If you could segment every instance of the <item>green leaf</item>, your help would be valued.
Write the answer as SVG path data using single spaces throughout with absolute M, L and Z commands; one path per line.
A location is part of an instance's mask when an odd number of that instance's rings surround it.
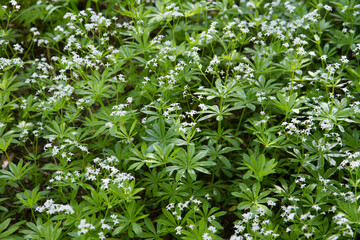
M 135 223 L 132 223 L 132 228 L 135 234 L 137 235 L 141 235 L 142 231 L 142 229 L 139 224 Z
M 115 236 L 122 232 L 127 225 L 128 224 L 123 224 L 125 225 L 122 225 L 116 228 L 115 229 L 112 233 L 112 236 Z
M 12 137 L 11 137 L 6 141 L 2 138 L 0 138 L 0 149 L 5 152 L 6 152 L 8 148 L 12 141 Z
M 239 204 L 237 208 L 239 210 L 241 210 L 246 209 L 251 207 L 252 203 L 247 202 L 243 202 Z
M 4 231 L 7 227 L 9 224 L 11 220 L 10 219 L 6 219 L 5 221 L 0 224 L 0 232 Z

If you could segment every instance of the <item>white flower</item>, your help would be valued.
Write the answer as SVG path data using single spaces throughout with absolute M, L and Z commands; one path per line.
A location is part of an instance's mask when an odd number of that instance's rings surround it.
M 107 122 L 105 126 L 110 128 L 114 126 L 115 125 L 111 122 L 108 122 L 108 124 Z
M 349 61 L 346 56 L 342 56 L 340 60 L 341 62 L 345 64 L 349 62 Z
M 132 98 L 134 97 L 128 97 L 127 99 L 127 103 L 132 103 L 134 99 Z
M 193 116 L 194 115 L 198 112 L 195 110 L 191 110 L 190 112 L 186 112 L 186 114 L 191 116 L 192 118 Z
M 178 226 L 175 228 L 176 232 L 177 235 L 181 235 L 181 231 L 182 227 L 180 226 Z
M 310 238 L 312 235 L 312 233 L 305 233 L 303 234 L 307 237 L 305 238 Z
M 199 107 L 203 110 L 201 111 L 206 111 L 208 108 L 205 104 L 201 103 L 200 105 L 199 103 Z
M 13 48 L 14 50 L 15 51 L 19 51 L 17 52 L 23 53 L 24 50 L 20 44 L 14 44 Z
M 169 211 L 174 208 L 174 203 L 171 203 L 167 205 L 166 208 L 168 211 Z
M 202 237 L 203 239 L 204 240 L 212 240 L 212 237 L 208 234 L 210 233 L 204 233 Z
M 332 7 L 328 5 L 324 5 L 324 9 L 327 11 L 332 11 Z
M 297 52 L 297 54 L 302 55 L 306 55 L 307 52 L 305 51 L 303 47 L 300 47 Z
M 216 231 L 216 227 L 212 226 L 210 226 L 209 225 L 208 230 L 213 232 L 214 234 Z
M 317 211 L 321 209 L 318 205 L 315 205 L 311 207 Z
M 284 5 L 287 10 L 291 13 L 293 13 L 295 10 L 297 8 L 291 5 L 290 4 L 289 2 L 285 2 L 285 4 Z
M 55 204 L 53 200 L 51 199 L 50 199 L 46 201 L 43 206 L 40 206 L 36 208 L 36 211 L 41 212 L 47 211 L 46 212 L 46 213 L 51 214 L 60 213 L 62 212 L 66 214 L 73 214 L 75 213 L 72 207 L 69 205 Z
M 182 127 L 180 127 L 179 130 L 180 131 L 184 132 L 185 134 L 186 132 L 186 128 Z
M 103 240 L 106 239 L 106 238 L 103 232 L 99 232 L 101 233 L 98 233 L 99 237 L 99 239 Z
M 80 222 L 80 224 L 78 226 L 79 231 L 77 232 L 79 236 L 82 234 L 86 234 L 90 229 L 92 230 L 96 228 L 91 224 L 87 223 L 86 224 L 86 219 L 82 219 Z
M 272 206 L 276 206 L 276 203 L 274 201 L 270 200 L 268 200 L 267 205 Z

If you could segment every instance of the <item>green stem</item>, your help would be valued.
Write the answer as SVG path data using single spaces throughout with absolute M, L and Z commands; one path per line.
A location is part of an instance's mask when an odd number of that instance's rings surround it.
M 198 67 L 198 69 L 199 69 L 201 73 L 210 85 L 212 88 L 213 86 L 212 82 L 208 79 L 202 70 L 199 64 L 197 63 L 196 63 Z
M 242 122 L 242 120 L 244 116 L 245 112 L 245 108 L 243 108 L 242 113 L 237 126 L 236 131 L 236 135 L 235 136 L 239 135 L 238 134 L 239 129 Z

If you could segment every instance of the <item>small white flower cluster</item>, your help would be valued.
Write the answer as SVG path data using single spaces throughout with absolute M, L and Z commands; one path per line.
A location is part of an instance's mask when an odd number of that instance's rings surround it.
M 349 61 L 346 56 L 342 56 L 340 60 L 338 60 L 344 64 L 347 64 Z
M 153 71 L 153 68 L 156 68 L 158 66 L 158 62 L 161 61 L 157 58 L 155 57 L 146 62 L 146 64 L 145 69 L 146 69 L 150 68 L 149 72 Z
M 188 117 L 190 116 L 191 118 L 195 117 L 193 116 L 198 113 L 196 110 L 192 110 L 188 112 L 185 112 Z
M 281 206 L 282 211 L 281 216 L 285 222 L 293 221 L 296 215 L 296 211 L 299 207 L 295 205 L 291 205 L 287 206 Z M 292 197 L 291 198 L 290 196 L 289 201 L 297 202 L 301 200 L 300 199 Z
M 190 112 L 186 112 L 186 116 L 183 115 L 179 115 L 179 118 L 183 118 L 187 117 L 192 119 L 191 120 L 194 122 L 187 122 L 183 121 L 179 124 L 180 119 L 179 120 L 179 121 L 175 121 L 175 125 L 176 123 L 179 127 L 179 132 L 186 133 L 191 129 L 194 129 L 197 131 L 195 132 L 201 132 L 201 130 L 202 129 L 198 128 L 195 129 L 197 122 L 194 120 L 193 115 L 198 113 L 197 112 L 196 110 L 191 110 Z
M 55 37 L 52 40 L 34 39 L 39 44 L 47 44 L 51 41 L 56 42 L 65 41 L 64 50 L 69 52 L 68 56 L 63 56 L 60 61 L 61 65 L 65 67 L 67 70 L 75 67 L 79 68 L 84 67 L 94 68 L 98 70 L 102 66 L 109 68 L 110 62 L 103 62 L 105 58 L 109 60 L 113 63 L 117 63 L 116 62 L 120 56 L 120 51 L 109 44 L 109 37 L 118 34 L 118 30 L 107 31 L 107 30 L 113 22 L 117 28 L 130 28 L 132 23 L 133 22 L 116 23 L 117 18 L 108 19 L 103 16 L 102 13 L 97 13 L 90 8 L 85 10 L 81 10 L 78 14 L 71 13 L 69 12 L 64 15 L 64 19 L 68 19 L 70 21 L 64 26 L 59 25 L 54 28 L 54 33 Z M 97 43 L 90 37 L 92 34 L 99 35 L 99 40 L 102 46 L 105 46 L 106 54 L 101 50 Z M 34 36 L 38 36 L 39 32 L 35 29 L 32 29 Z M 84 38 L 88 40 L 88 44 L 86 45 L 82 44 Z M 100 34 L 100 29 L 104 29 Z M 83 50 L 81 53 L 77 50 Z
M 238 25 L 237 26 L 242 33 L 245 34 L 249 33 L 250 31 L 249 26 L 250 28 L 252 24 L 250 22 L 246 21 L 242 20 L 244 21 L 239 21 Z
M 81 23 L 85 21 L 89 21 L 89 23 L 85 23 L 84 25 L 86 30 L 89 31 L 95 31 L 99 29 L 99 27 L 105 26 L 106 28 L 110 26 L 111 24 L 111 19 L 108 19 L 103 16 L 102 17 L 102 13 L 97 13 L 90 8 L 88 8 L 88 9 L 80 11 L 77 15 L 73 13 L 69 12 L 65 14 L 63 18 L 65 19 L 69 19 L 70 23 L 77 22 Z M 89 19 L 88 15 L 89 16 L 91 17 Z
M 20 44 L 14 44 L 13 46 L 13 50 L 19 52 L 19 53 L 23 53 L 24 49 Z
M 53 92 L 53 96 L 49 97 L 47 103 L 47 104 L 52 105 L 57 103 L 57 102 L 66 100 L 70 99 L 71 96 L 75 88 L 68 84 L 59 84 L 53 86 L 48 89 L 48 92 Z M 41 108 L 43 107 L 38 106 Z
M 235 21 L 233 22 L 229 22 L 223 29 L 223 38 L 227 38 L 234 39 L 236 36 L 234 32 L 232 31 L 232 27 L 239 23 L 239 21 Z
M 55 184 L 59 183 L 60 184 L 71 184 L 75 183 L 79 181 L 83 181 L 84 179 L 90 181 L 97 181 L 98 176 L 102 176 L 101 180 L 102 182 L 101 189 L 108 189 L 110 184 L 115 185 L 123 189 L 126 194 L 132 190 L 132 189 L 128 182 L 135 179 L 131 174 L 126 173 L 122 173 L 115 167 L 110 165 L 118 164 L 118 159 L 114 156 L 108 156 L 103 160 L 99 158 L 95 158 L 94 161 L 99 167 L 90 166 L 86 168 L 84 173 L 80 173 L 79 171 L 69 172 L 65 174 L 64 172 L 60 171 L 55 172 L 54 177 L 48 182 Z M 102 170 L 108 171 L 109 173 L 102 172 Z
M 102 182 L 101 189 L 108 189 L 110 184 L 116 185 L 120 188 L 124 189 L 126 194 L 126 192 L 130 192 L 132 190 L 130 186 L 128 186 L 128 182 L 135 179 L 131 174 L 127 173 L 121 173 L 114 165 L 118 163 L 118 158 L 114 156 L 108 156 L 103 160 L 99 158 L 95 158 L 94 161 L 100 168 L 96 168 L 93 166 L 87 167 L 84 175 L 85 179 L 89 180 L 90 181 L 96 181 L 101 172 L 101 170 L 105 170 L 109 172 L 109 174 L 104 175 L 102 179 Z
M 166 210 L 170 212 L 175 216 L 177 221 L 180 223 L 183 217 L 182 216 L 186 216 L 187 215 L 189 211 L 194 211 L 194 215 L 196 212 L 200 210 L 199 207 L 202 203 L 200 200 L 196 199 L 192 196 L 188 201 L 177 203 L 179 204 L 171 203 L 166 206 Z M 207 230 L 202 236 L 204 240 L 209 240 L 213 239 L 212 236 L 214 234 L 218 231 L 217 230 L 215 226 L 210 225 Z M 189 225 L 186 226 L 186 230 L 189 231 L 193 231 L 195 227 L 197 227 L 196 223 Z M 184 227 L 180 225 L 175 228 L 175 230 L 177 235 L 181 235 L 181 231 Z M 206 220 L 210 223 L 216 219 L 215 215 L 211 215 Z M 210 199 L 210 195 L 209 197 L 208 193 L 205 197 L 206 199 Z
M 13 8 L 17 11 L 20 10 L 21 6 L 17 3 L 18 2 L 14 0 L 10 0 L 10 3 Z
M 74 155 L 75 154 L 71 152 L 67 152 L 66 149 L 70 148 L 75 146 L 83 152 L 89 154 L 88 148 L 84 145 L 79 144 L 77 141 L 69 139 L 64 139 L 63 143 L 58 146 L 57 147 L 56 143 L 53 143 L 54 139 L 50 138 L 49 140 L 50 142 L 45 145 L 43 149 L 44 149 L 45 152 L 51 149 L 52 155 L 54 157 L 56 156 L 66 160 L 66 161 L 71 162 L 71 159 Z M 76 132 L 71 133 L 76 136 L 77 132 Z
M 250 211 L 242 214 L 242 219 L 239 221 L 234 225 L 235 232 L 236 233 L 231 236 L 230 240 L 239 240 L 252 239 L 251 237 L 256 233 L 265 236 L 270 236 L 273 238 L 280 236 L 272 229 L 272 225 L 270 220 L 266 216 L 264 211 L 260 208 L 255 212 Z
M 286 22 L 282 20 L 278 21 L 270 20 L 272 21 L 265 21 L 261 23 L 261 32 L 258 32 L 262 35 L 267 37 L 268 36 L 273 36 L 282 41 L 286 40 L 286 35 L 290 35 L 291 33 L 295 31 L 296 28 L 301 26 L 301 24 L 296 22 L 292 23 L 292 22 L 287 25 L 289 26 L 285 26 Z M 257 44 L 262 43 L 258 40 L 254 39 L 254 43 Z M 260 34 L 258 34 L 258 37 L 260 37 Z
M 340 192 L 340 194 L 336 193 L 338 192 L 333 192 L 333 195 L 336 196 L 340 196 L 342 197 L 344 201 L 351 203 L 353 203 L 357 202 L 360 198 L 359 194 L 357 197 L 353 191 L 349 191 L 347 192 Z M 340 186 L 344 186 L 345 185 L 346 188 L 350 188 L 351 187 L 347 184 L 342 184 L 340 182 Z
M 112 107 L 112 113 L 111 111 L 110 116 L 117 116 L 119 117 L 126 116 L 127 112 L 126 110 L 122 110 L 125 108 L 129 106 L 129 104 L 120 104 Z
M 170 47 L 173 43 L 170 41 L 166 41 L 162 44 L 161 45 L 161 41 L 163 37 L 161 34 L 161 38 L 157 37 L 153 39 L 152 43 L 157 44 L 158 50 L 157 54 L 152 58 L 148 61 L 146 62 L 145 69 L 149 69 L 149 72 L 154 71 L 157 66 L 158 68 L 159 63 L 164 62 L 168 60 L 171 62 L 175 62 L 177 55 L 176 50 L 176 46 Z M 175 74 L 174 70 L 170 70 L 169 72 L 169 76 L 173 76 Z
M 327 65 L 326 69 L 328 74 L 327 78 L 330 78 L 330 75 L 334 75 L 336 73 L 336 69 L 339 69 L 340 68 L 340 64 L 338 63 L 333 63 L 335 64 L 331 64 Z M 343 61 L 346 61 L 346 59 L 343 59 Z
M 68 185 L 75 183 L 79 180 L 81 176 L 79 171 L 69 172 L 65 174 L 63 171 L 56 171 L 54 174 L 53 178 L 51 178 L 48 182 L 56 185 L 57 184 L 63 185 L 64 184 L 70 184 Z
M 341 229 L 342 231 L 342 236 L 346 236 L 349 235 L 352 237 L 350 237 L 351 239 L 354 235 L 354 233 L 350 225 L 349 224 L 349 219 L 347 219 L 345 214 L 343 213 L 339 213 L 333 217 L 333 219 L 338 226 L 342 227 L 343 225 L 345 226 Z
M 184 202 L 184 203 L 181 202 L 176 205 L 176 207 L 174 203 L 171 203 L 166 206 L 166 210 L 171 211 L 173 211 L 172 214 L 177 216 L 177 219 L 182 219 L 181 214 L 181 213 L 185 208 L 189 208 L 191 203 L 193 203 L 197 206 L 203 203 L 201 201 L 197 199 L 192 196 L 189 200 Z M 199 209 L 198 207 L 195 207 L 195 211 Z
M 283 90 L 286 91 L 292 91 L 290 90 L 294 91 L 302 88 L 305 86 L 303 84 L 294 82 L 294 83 L 289 82 L 288 85 L 283 87 Z M 299 72 L 295 72 L 297 71 L 294 72 L 300 75 L 302 75 L 302 73 L 299 74 Z
M 178 103 L 171 103 L 169 107 L 168 106 L 164 112 L 163 111 L 163 116 L 167 118 L 167 119 L 176 118 L 174 117 L 178 117 L 180 116 L 176 113 L 181 110 L 180 104 Z
M 178 226 L 175 228 L 176 232 L 177 235 L 181 235 L 181 232 L 182 226 Z
M 292 5 L 291 5 L 289 1 L 287 1 L 284 3 L 284 7 L 290 12 L 288 13 L 293 13 L 295 11 L 296 7 Z
M 33 77 L 39 77 L 42 79 L 48 78 L 50 73 L 53 73 L 54 67 L 50 65 L 45 57 L 41 57 L 43 58 L 35 58 L 33 63 L 32 64 L 35 68 L 36 66 L 36 70 L 40 70 L 42 72 L 38 75 Z M 66 81 L 66 77 L 61 73 L 59 76 L 55 76 L 54 78 L 55 82 L 57 80 L 62 80 Z M 33 75 L 38 73 L 34 72 Z M 43 78 L 42 75 L 45 75 Z
M 261 103 L 262 101 L 267 100 L 266 93 L 267 92 L 262 92 L 260 91 L 256 93 L 257 100 Z
M 272 15 L 273 13 L 274 8 L 280 5 L 281 1 L 279 0 L 275 1 L 273 1 L 269 3 L 265 3 L 264 7 L 265 9 L 269 9 L 269 15 Z
M 360 112 L 360 102 L 358 101 L 356 101 L 351 104 L 350 105 L 350 106 L 353 110 L 355 114 L 359 114 Z
M 200 60 L 200 57 L 198 52 L 200 51 L 200 48 L 196 47 L 193 47 L 189 50 L 191 51 L 185 51 L 183 55 L 188 57 L 192 59 L 188 62 L 190 63 L 188 64 L 195 63 L 199 64 Z
M 37 83 L 44 81 L 45 79 L 49 78 L 49 76 L 45 74 L 39 74 L 35 72 L 31 75 L 31 77 L 26 79 L 25 82 L 26 83 L 28 84 Z M 37 96 L 41 94 L 39 93 L 42 93 L 41 89 L 40 91 L 39 89 L 36 94 Z M 47 87 L 42 87 L 42 90 L 45 90 L 46 88 Z M 43 71 L 46 69 L 42 69 Z
M 53 200 L 51 199 L 50 199 L 46 201 L 43 206 L 40 206 L 36 208 L 36 211 L 41 213 L 44 212 L 51 215 L 54 214 L 58 213 L 73 214 L 75 213 L 73 209 L 70 205 L 55 204 Z
M 76 103 L 75 103 L 78 109 L 83 110 L 84 108 L 89 106 L 91 101 L 90 99 L 86 98 L 81 98 L 77 100 Z
M 254 69 L 251 68 L 249 64 L 245 63 L 239 63 L 239 64 L 232 69 L 232 70 L 236 76 L 235 76 L 237 80 L 243 79 L 254 78 Z M 245 61 L 248 61 L 246 58 Z M 242 74 L 244 75 L 239 75 Z M 250 84 L 252 83 L 251 81 Z
M 160 44 L 161 43 L 163 38 L 164 38 L 164 35 L 159 35 L 155 37 L 150 41 L 151 45 Z
M 216 54 L 213 59 L 210 61 L 209 65 L 205 71 L 206 73 L 210 73 L 214 74 L 216 73 L 214 69 L 214 67 L 218 66 L 220 64 L 220 60 L 219 59 Z
M 33 129 L 34 125 L 33 123 L 29 122 L 22 121 L 17 125 L 17 129 L 18 128 L 20 133 L 19 136 L 19 140 L 23 142 L 24 142 L 29 138 L 29 134 L 32 129 Z
M 89 153 L 88 148 L 84 145 L 79 144 L 77 141 L 68 139 L 66 139 L 63 141 L 69 145 L 67 146 L 75 146 L 82 151 L 87 153 L 88 155 Z M 76 133 L 78 132 L 73 132 L 74 135 L 78 134 Z
M 324 179 L 323 177 L 319 176 L 319 181 L 323 183 L 323 186 L 322 191 L 326 192 L 327 190 L 328 192 L 327 186 L 333 186 L 334 184 L 332 180 L 328 179 Z M 335 205 L 334 207 L 336 208 Z
M 305 15 L 304 16 L 303 18 L 310 21 L 314 23 L 316 23 L 320 17 L 320 14 L 318 13 L 318 9 L 316 9 L 311 12 Z
M 360 56 L 360 43 L 357 43 L 355 46 L 355 47 L 352 51 L 355 56 Z
M 163 19 L 175 19 L 181 17 L 185 16 L 184 15 L 183 13 L 179 12 L 180 8 L 174 3 L 169 4 L 171 5 L 166 6 L 165 10 L 166 10 L 162 15 Z
M 299 176 L 299 178 L 295 180 L 295 183 L 299 184 L 301 189 L 304 189 L 302 188 L 306 187 L 307 184 L 305 183 L 306 181 L 307 180 L 303 177 Z M 297 153 L 299 154 L 298 150 Z M 295 148 L 294 151 L 295 153 Z
M 198 107 L 200 107 L 202 111 L 206 111 L 208 108 L 208 106 L 203 103 L 202 103 L 198 105 L 200 106 Z
M 209 29 L 206 31 L 201 32 L 199 42 L 199 44 L 208 44 L 215 40 L 214 36 L 217 32 L 216 28 L 217 22 L 215 21 L 211 23 Z
M 3 70 L 7 68 L 8 67 L 15 66 L 23 68 L 23 66 L 24 62 L 19 58 L 15 58 L 9 59 L 1 57 L 0 60 L 0 70 Z
M 95 230 L 95 226 L 89 223 L 86 223 L 86 219 L 82 219 L 80 222 L 80 224 L 78 226 L 78 231 L 77 233 L 80 237 L 83 233 L 84 235 L 91 230 Z
M 338 213 L 337 215 L 332 218 L 336 221 L 337 226 L 338 225 L 342 225 L 347 223 L 350 221 L 344 216 L 346 215 L 342 213 Z
M 162 88 L 162 87 L 166 88 L 167 87 L 169 89 L 173 89 L 173 88 L 176 83 L 176 77 L 178 74 L 178 73 L 172 70 L 170 70 L 168 75 L 162 76 L 160 76 L 157 78 L 159 87 Z
M 103 160 L 98 157 L 93 160 L 95 164 L 96 163 L 100 165 L 100 166 L 103 165 L 103 168 L 106 168 L 105 165 L 112 166 L 118 163 L 119 161 L 117 157 L 115 156 L 109 156 L 104 159 L 106 160 Z
M 327 5 L 322 6 L 322 4 L 318 4 L 319 7 L 323 7 L 326 11 L 331 12 L 332 11 L 332 7 L 328 5 Z
M 323 215 L 332 214 L 336 212 L 337 208 L 336 206 L 332 206 L 331 208 L 326 211 L 320 211 L 323 209 L 317 204 L 313 204 L 309 210 L 305 213 L 301 214 L 296 210 L 300 208 L 295 204 L 301 200 L 295 197 L 291 197 L 287 200 L 294 202 L 294 205 L 286 206 L 281 207 L 283 212 L 281 215 L 286 223 L 290 224 L 290 226 L 286 228 L 286 232 L 290 232 L 295 229 L 298 229 L 300 225 L 303 232 L 303 234 L 307 239 L 314 235 L 315 230 L 313 226 L 306 224 L 309 222 L 320 214 Z M 335 223 L 337 219 L 341 219 L 343 215 L 339 214 L 339 215 L 334 217 Z M 340 222 L 342 225 L 347 220 L 342 219 Z M 329 182 L 323 179 L 322 178 L 322 182 Z
M 339 165 L 338 168 L 339 170 L 344 168 L 345 167 L 349 168 L 349 170 L 355 170 L 359 168 L 360 166 L 360 152 L 351 153 L 350 151 L 345 151 L 344 154 L 348 157 L 342 161 Z
M 98 175 L 99 176 L 101 172 L 101 169 L 99 168 L 95 168 L 92 166 L 88 166 L 90 167 L 86 167 L 84 175 L 85 179 L 89 180 L 90 181 L 96 181 Z
M 101 229 L 105 229 L 110 230 L 112 227 L 109 225 L 105 223 L 105 219 L 101 219 L 100 221 L 101 225 Z

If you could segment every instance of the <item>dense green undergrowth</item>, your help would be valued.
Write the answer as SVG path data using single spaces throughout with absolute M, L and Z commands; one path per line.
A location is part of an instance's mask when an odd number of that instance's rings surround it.
M 0 186 L 0 239 L 205 239 L 329 239 L 358 239 L 360 219 L 359 193 L 360 175 L 360 144 L 359 140 L 360 100 L 360 3 L 355 0 L 262 1 L 185 1 L 181 0 L 137 1 L 96 0 L 18 1 L 2 1 L 0 12 L 0 151 L 1 155 Z

